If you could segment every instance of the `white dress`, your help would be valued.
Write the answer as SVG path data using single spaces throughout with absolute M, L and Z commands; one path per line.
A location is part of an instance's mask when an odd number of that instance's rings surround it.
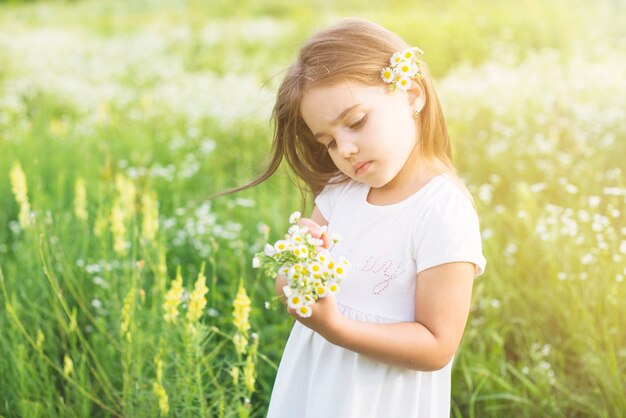
M 340 234 L 344 239 L 331 250 L 333 256 L 344 255 L 352 264 L 352 268 L 341 283 L 341 290 L 336 296 L 338 308 L 342 314 L 356 320 L 381 323 L 414 321 L 416 275 L 421 271 L 440 264 L 456 261 L 467 261 L 475 264 L 475 277 L 483 273 L 486 263 L 482 250 L 478 217 L 470 201 L 445 173 L 434 178 L 410 197 L 394 205 L 378 206 L 367 203 L 368 185 L 353 181 L 340 185 L 327 186 L 314 201 L 329 224 L 328 232 Z M 451 376 L 452 360 L 442 369 L 430 372 L 413 370 L 389 365 L 331 343 L 296 320 L 286 344 L 273 388 L 267 418 L 328 418 L 398 417 L 440 418 L 450 416 Z

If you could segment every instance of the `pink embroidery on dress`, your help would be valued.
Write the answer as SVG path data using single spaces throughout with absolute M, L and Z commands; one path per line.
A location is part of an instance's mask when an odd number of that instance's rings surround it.
M 372 287 L 372 293 L 377 295 L 386 289 L 389 285 L 390 281 L 406 272 L 406 269 L 402 269 L 402 263 L 398 261 L 398 267 L 393 272 L 389 269 L 393 264 L 391 260 L 387 260 L 384 265 L 384 274 L 385 280 L 378 283 Z M 382 266 L 378 271 L 382 270 L 383 268 Z
M 384 280 L 376 284 L 372 288 L 372 293 L 378 295 L 389 286 L 390 281 L 406 272 L 406 269 L 403 269 L 402 263 L 398 261 L 398 265 L 396 269 L 392 271 L 394 261 L 390 258 L 384 260 L 382 255 L 374 260 L 374 256 L 371 256 L 364 261 L 362 265 L 358 266 L 357 269 L 364 272 L 378 273 L 383 272 Z

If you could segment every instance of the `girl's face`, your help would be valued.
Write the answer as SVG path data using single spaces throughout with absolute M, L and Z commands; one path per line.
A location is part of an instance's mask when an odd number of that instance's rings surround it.
M 418 122 L 413 116 L 414 109 L 422 110 L 424 102 L 424 94 L 420 86 L 414 83 L 415 87 L 408 91 L 391 91 L 385 86 L 366 86 L 349 82 L 343 82 L 334 85 L 314 87 L 306 91 L 301 102 L 301 113 L 304 121 L 320 143 L 327 147 L 329 155 L 339 170 L 356 181 L 365 183 L 374 188 L 382 188 L 390 190 L 403 186 L 411 177 L 416 167 L 407 160 L 418 142 Z

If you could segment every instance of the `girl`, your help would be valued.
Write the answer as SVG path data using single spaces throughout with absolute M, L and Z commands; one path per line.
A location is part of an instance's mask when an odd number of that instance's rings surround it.
M 312 317 L 301 318 L 290 308 L 289 313 L 296 319 L 279 366 L 268 411 L 268 418 L 333 417 L 450 417 L 451 366 L 468 317 L 473 279 L 484 272 L 486 261 L 482 253 L 478 218 L 470 195 L 457 176 L 451 161 L 451 149 L 443 114 L 420 50 L 409 46 L 397 36 L 374 23 L 348 18 L 306 40 L 279 88 L 273 115 L 275 131 L 271 162 L 263 176 L 236 191 L 263 182 L 275 172 L 283 156 L 316 197 L 311 218 L 299 221 L 319 238 L 322 224 L 343 238 L 330 252 L 335 256 L 344 255 L 354 266 L 336 296 L 330 295 L 314 303 Z M 278 294 L 286 283 L 286 277 L 278 275 L 276 285 Z

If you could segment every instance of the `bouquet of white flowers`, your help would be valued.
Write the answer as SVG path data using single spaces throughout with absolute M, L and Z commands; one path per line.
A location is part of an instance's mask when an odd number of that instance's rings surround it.
M 288 280 L 288 284 L 282 288 L 287 299 L 289 307 L 293 309 L 302 317 L 309 317 L 312 313 L 311 304 L 319 298 L 325 297 L 329 292 L 334 293 L 339 292 L 341 280 L 350 267 L 350 263 L 342 256 L 335 261 L 328 250 L 341 239 L 337 235 L 333 235 L 330 240 L 316 238 L 310 235 L 308 227 L 296 225 L 300 217 L 300 212 L 294 212 L 290 217 L 289 221 L 292 225 L 283 239 L 277 241 L 273 244 L 266 244 L 264 251 L 256 254 L 253 259 L 253 268 L 263 268 L 265 275 L 272 279 L 276 278 L 277 273 L 283 274 Z M 321 238 L 325 236 L 327 227 L 323 225 Z

